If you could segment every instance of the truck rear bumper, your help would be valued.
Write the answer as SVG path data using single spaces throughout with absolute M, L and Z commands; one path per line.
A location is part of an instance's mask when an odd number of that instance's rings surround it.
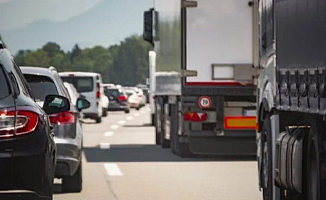
M 206 131 L 208 132 L 202 132 L 200 137 L 198 132 L 193 132 L 188 136 L 179 136 L 179 142 L 182 143 L 187 144 L 190 151 L 191 152 L 196 155 L 205 155 L 228 156 L 256 156 L 257 152 L 256 137 L 251 135 L 251 133 L 247 133 L 248 136 L 243 137 L 227 136 L 217 136 L 212 132 Z

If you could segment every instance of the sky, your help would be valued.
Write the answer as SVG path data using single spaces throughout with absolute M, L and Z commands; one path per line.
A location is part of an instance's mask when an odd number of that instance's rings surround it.
M 88 10 L 100 2 L 102 0 L 0 0 L 0 30 L 5 30 L 23 27 L 32 22 L 41 19 L 45 19 L 57 22 L 66 20 L 74 16 L 84 12 Z
M 21 49 L 25 49 L 35 50 L 41 47 L 49 41 L 58 43 L 64 51 L 69 51 L 76 44 L 83 48 L 97 46 L 95 45 L 108 46 L 118 44 L 127 37 L 135 34 L 141 36 L 143 29 L 143 12 L 153 6 L 153 0 L 0 0 L 0 34 L 8 49 L 14 54 Z

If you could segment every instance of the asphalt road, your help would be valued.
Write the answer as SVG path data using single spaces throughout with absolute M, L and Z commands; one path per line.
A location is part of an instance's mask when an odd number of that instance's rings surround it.
M 238 159 L 204 158 L 193 158 L 189 159 L 181 158 L 172 154 L 169 149 L 163 149 L 154 144 L 154 128 L 149 126 L 150 118 L 149 111 L 146 107 L 138 111 L 133 110 L 129 115 L 122 112 L 110 112 L 108 116 L 104 118 L 101 124 L 96 124 L 91 120 L 85 120 L 84 129 L 83 183 L 83 191 L 80 193 L 62 193 L 61 190 L 60 180 L 55 180 L 54 194 L 54 200 L 176 200 L 214 200 L 261 200 L 262 196 L 258 189 L 257 176 L 257 163 L 253 160 Z

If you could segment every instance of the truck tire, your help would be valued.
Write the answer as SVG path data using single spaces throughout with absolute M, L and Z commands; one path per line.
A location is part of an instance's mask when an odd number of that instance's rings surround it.
M 62 191 L 65 192 L 70 192 L 77 193 L 82 191 L 82 164 L 80 161 L 80 164 L 77 170 L 73 176 L 63 177 L 62 182 Z
M 320 188 L 320 184 L 318 184 L 322 181 L 320 180 L 318 171 L 319 169 L 317 160 L 317 156 L 315 142 L 314 138 L 313 127 L 310 131 L 308 140 L 308 144 L 307 163 L 306 162 L 307 169 L 307 174 L 306 172 L 307 178 L 307 199 L 312 200 L 317 200 L 322 199 L 324 198 L 320 198 L 320 193 L 319 195 Z
M 155 126 L 155 114 L 151 114 L 151 125 L 154 126 Z
M 266 200 L 273 200 L 273 172 L 272 153 L 271 148 L 272 150 L 272 144 L 271 135 L 272 133 L 271 128 L 270 115 L 267 115 L 264 120 L 261 135 L 261 149 L 263 153 L 262 154 L 262 179 L 263 199 Z

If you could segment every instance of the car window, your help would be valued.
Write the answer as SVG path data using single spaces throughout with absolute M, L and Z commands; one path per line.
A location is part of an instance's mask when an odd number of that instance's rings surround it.
M 10 94 L 10 90 L 8 84 L 7 79 L 4 73 L 2 65 L 0 65 L 0 86 L 1 84 L 0 91 L 0 99 L 1 99 L 9 95 Z
M 37 101 L 44 101 L 46 96 L 51 94 L 58 95 L 58 92 L 55 84 L 51 78 L 45 76 L 33 75 L 26 74 L 24 75 L 31 88 L 33 93 L 36 100 Z
M 75 88 L 76 88 L 79 93 L 88 92 L 89 92 L 93 91 L 93 87 L 94 85 L 93 81 L 93 77 L 61 77 L 64 82 L 67 82 L 73 84 Z
M 119 89 L 105 89 L 105 95 L 107 96 L 118 97 L 123 94 L 122 93 Z

